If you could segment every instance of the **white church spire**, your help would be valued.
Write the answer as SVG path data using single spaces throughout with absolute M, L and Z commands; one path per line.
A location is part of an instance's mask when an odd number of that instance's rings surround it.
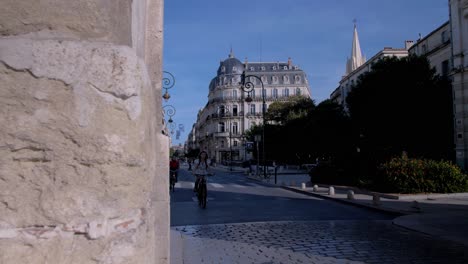
M 351 57 L 347 59 L 346 71 L 346 75 L 350 74 L 352 72 L 358 68 L 360 66 L 365 63 L 366 59 L 362 54 L 359 41 L 356 24 L 356 20 L 354 20 L 354 28 L 353 39 L 352 44 Z

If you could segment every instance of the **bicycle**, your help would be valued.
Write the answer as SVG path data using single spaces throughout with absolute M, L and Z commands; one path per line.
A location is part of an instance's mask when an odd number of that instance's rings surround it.
M 206 208 L 207 196 L 207 185 L 206 180 L 204 175 L 201 175 L 197 187 L 196 191 L 197 191 L 198 204 L 201 208 L 205 209 Z
M 176 175 L 176 170 L 170 170 L 170 183 L 169 190 L 173 192 L 175 191 L 175 184 L 177 180 Z

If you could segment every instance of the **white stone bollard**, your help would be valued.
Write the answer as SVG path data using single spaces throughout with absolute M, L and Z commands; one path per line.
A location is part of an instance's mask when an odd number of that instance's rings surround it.
M 331 195 L 335 195 L 335 191 L 333 186 L 331 186 L 330 185 L 328 194 Z
M 302 189 L 306 189 L 306 184 L 304 183 L 302 183 L 301 186 Z
M 313 188 L 313 192 L 317 192 L 318 190 L 318 185 L 314 185 Z
M 347 194 L 347 199 L 352 200 L 354 200 L 355 199 L 354 195 L 354 191 L 353 190 L 349 190 Z
M 373 194 L 373 205 L 378 206 L 380 205 L 380 196 L 377 194 Z

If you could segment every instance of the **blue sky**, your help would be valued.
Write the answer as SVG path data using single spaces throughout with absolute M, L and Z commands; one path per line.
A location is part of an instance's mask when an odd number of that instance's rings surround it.
M 425 36 L 448 20 L 448 0 L 282 0 L 237 0 L 233 1 L 219 0 L 169 0 L 165 2 L 164 27 L 164 51 L 163 64 L 164 70 L 172 73 L 176 79 L 175 86 L 169 90 L 172 99 L 162 105 L 171 104 L 177 109 L 173 118 L 177 125 L 183 124 L 185 128 L 178 141 L 173 135 L 173 144 L 184 143 L 191 128 L 196 119 L 197 113 L 207 102 L 209 81 L 216 75 L 220 60 L 227 59 L 231 46 L 236 57 L 242 61 L 247 57 L 249 61 L 287 61 L 288 57 L 292 58 L 293 64 L 298 65 L 308 76 L 312 98 L 318 103 L 328 98 L 331 92 L 336 88 L 341 77 L 345 71 L 346 60 L 350 55 L 353 30 L 353 19 L 357 20 L 358 32 L 362 51 L 366 58 L 370 58 L 385 47 L 403 48 L 405 40 L 417 40 L 419 34 Z

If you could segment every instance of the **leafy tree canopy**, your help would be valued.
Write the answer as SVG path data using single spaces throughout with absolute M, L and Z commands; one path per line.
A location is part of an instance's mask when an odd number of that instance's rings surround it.
M 265 116 L 267 120 L 271 120 L 276 122 L 278 124 L 284 124 L 288 122 L 306 117 L 311 109 L 315 108 L 315 104 L 313 100 L 304 96 L 296 95 L 288 98 L 288 100 L 283 102 L 277 101 L 271 104 L 270 105 L 267 112 Z
M 411 155 L 432 158 L 449 158 L 452 151 L 452 120 L 451 87 L 447 79 L 438 76 L 425 57 L 409 56 L 404 58 L 388 57 L 382 59 L 373 64 L 371 71 L 361 76 L 356 84 L 352 87 L 347 99 L 347 103 L 355 133 L 360 139 L 361 146 L 373 156 L 383 158 L 406 151 Z

